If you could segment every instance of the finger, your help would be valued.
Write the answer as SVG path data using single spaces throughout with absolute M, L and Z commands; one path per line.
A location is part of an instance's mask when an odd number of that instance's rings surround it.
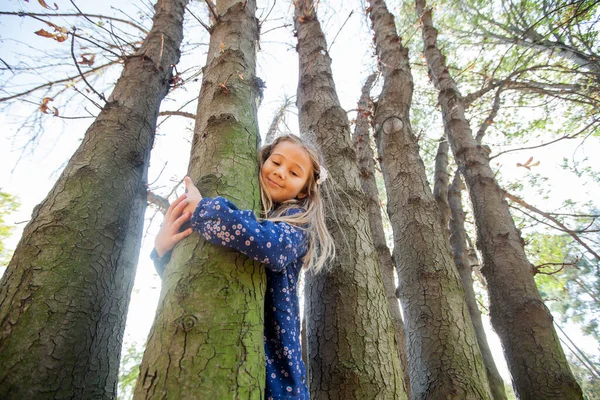
M 173 236 L 173 239 L 177 241 L 178 242 L 188 236 L 193 232 L 192 228 L 189 228 L 184 231 Z
M 189 192 L 192 187 L 195 187 L 190 177 L 188 176 L 187 175 L 184 179 L 184 183 L 186 187 L 186 190 Z
M 191 215 L 189 212 L 185 212 L 180 217 L 179 216 L 173 224 L 173 228 L 178 231 L 184 223 L 191 219 Z
M 190 177 L 188 176 L 187 175 L 184 179 L 186 187 L 188 193 L 200 194 L 199 190 L 197 188 L 193 183 Z
M 165 219 L 169 219 L 171 221 L 175 219 L 181 214 L 181 210 L 187 205 L 187 193 L 186 195 L 185 193 L 180 196 L 171 204 L 167 213 L 165 216 Z
M 165 215 L 165 219 L 167 219 L 172 214 L 174 209 L 184 200 L 187 198 L 187 194 L 185 193 L 180 196 L 172 203 L 171 203 L 167 212 Z

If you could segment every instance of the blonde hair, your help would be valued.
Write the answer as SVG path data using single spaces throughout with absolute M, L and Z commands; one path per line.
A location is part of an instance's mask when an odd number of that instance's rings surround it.
M 318 149 L 305 138 L 290 134 L 286 134 L 277 137 L 274 141 L 262 147 L 259 152 L 259 162 L 261 168 L 279 143 L 287 141 L 302 147 L 308 154 L 313 166 L 313 174 L 309 175 L 305 187 L 301 192 L 307 195 L 301 199 L 297 198 L 288 200 L 276 205 L 266 189 L 261 174 L 259 176 L 264 218 L 274 222 L 287 222 L 308 232 L 308 250 L 303 259 L 306 268 L 319 272 L 325 265 L 327 261 L 335 256 L 335 247 L 334 242 L 326 226 L 325 219 L 325 204 L 319 190 L 317 182 L 321 175 L 322 158 Z M 300 208 L 301 212 L 291 215 L 285 215 L 289 210 Z

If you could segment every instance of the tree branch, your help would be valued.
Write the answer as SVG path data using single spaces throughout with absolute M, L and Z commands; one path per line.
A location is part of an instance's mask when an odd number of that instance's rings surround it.
M 79 64 L 74 53 L 74 47 L 75 33 L 77 29 L 76 27 L 73 27 L 72 37 L 71 44 L 71 55 L 72 57 L 79 74 L 88 87 L 96 94 L 98 95 L 100 99 L 106 103 L 106 100 L 103 94 L 101 94 L 94 89 L 93 87 L 87 80 L 83 74 L 79 66 Z
M 567 227 L 560 221 L 551 215 L 529 204 L 520 198 L 511 194 L 504 190 L 505 197 L 517 204 L 529 210 L 538 214 L 551 221 L 572 237 L 576 241 L 579 243 L 597 259 L 600 260 L 600 255 L 592 249 L 572 230 Z
M 578 132 L 574 134 L 564 136 L 549 142 L 534 146 L 524 147 L 506 150 L 494 155 L 490 157 L 490 160 L 499 157 L 499 156 L 510 152 L 526 150 L 534 149 L 550 145 L 562 140 L 575 138 L 585 132 L 589 128 L 600 120 L 595 119 Z
M 154 193 L 150 190 L 147 190 L 147 199 L 149 203 L 157 207 L 163 214 L 164 215 L 166 214 L 168 210 L 170 205 L 169 201 L 165 198 Z
M 193 119 L 195 120 L 196 116 L 195 114 L 181 111 L 162 111 L 157 115 L 162 116 L 180 116 Z
M 147 30 L 131 21 L 126 20 L 115 17 L 108 16 L 96 14 L 84 14 L 80 12 L 78 13 L 37 13 L 25 12 L 21 11 L 17 12 L 0 11 L 0 15 L 13 15 L 21 17 L 25 16 L 36 17 L 86 17 L 89 22 L 89 18 L 96 18 L 110 20 L 124 23 L 136 28 L 146 35 L 149 34 Z
M 502 84 L 496 92 L 490 112 L 485 120 L 480 126 L 478 131 L 476 135 L 476 140 L 480 145 L 488 127 L 492 124 L 494 120 L 497 115 L 500 108 L 500 96 L 503 90 Z
M 201 20 L 186 6 L 185 7 L 186 11 L 195 19 L 210 33 L 212 32 L 212 29 L 208 26 Z
M 82 75 L 79 74 L 77 75 L 68 77 L 64 79 L 54 81 L 43 84 L 26 91 L 17 94 L 2 98 L 0 98 L 0 102 L 8 101 L 19 97 L 27 95 L 41 89 L 53 86 L 54 85 L 67 82 L 72 81 L 76 79 Z M 86 76 L 90 75 L 100 70 L 118 63 L 118 60 L 115 60 L 84 72 L 83 75 Z

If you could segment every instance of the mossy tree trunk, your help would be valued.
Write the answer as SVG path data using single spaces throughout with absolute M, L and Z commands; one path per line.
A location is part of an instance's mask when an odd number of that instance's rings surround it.
M 350 137 L 349 124 L 345 110 L 341 108 L 332 78 L 331 63 L 325 39 L 311 0 L 295 0 L 295 27 L 297 32 L 300 73 L 297 100 L 301 132 L 312 132 L 325 157 L 325 164 L 338 189 L 339 197 L 335 199 L 337 221 L 331 213 L 327 217 L 327 223 L 336 243 L 338 255 L 331 263 L 330 269 L 317 275 L 308 274 L 306 286 L 307 296 L 308 359 L 311 397 L 315 399 L 394 399 L 405 398 L 397 350 L 394 339 L 394 328 L 386 298 L 380 270 L 371 235 L 365 197 L 361 188 L 355 152 Z
M 508 205 L 490 167 L 488 154 L 474 138 L 465 115 L 465 107 L 455 81 L 450 75 L 443 56 L 437 46 L 437 32 L 432 23 L 432 13 L 424 0 L 415 0 L 416 8 L 422 27 L 425 57 L 429 68 L 429 75 L 439 92 L 438 100 L 442 110 L 444 124 L 454 156 L 466 183 L 473 207 L 478 238 L 477 243 L 483 257 L 482 272 L 488 282 L 491 322 L 501 340 L 517 394 L 521 399 L 582 399 L 582 392 L 571 372 L 553 325 L 553 318 L 541 298 L 534 281 L 532 268 L 525 254 L 522 240 L 509 211 Z
M 383 0 L 370 0 L 370 15 L 375 33 L 375 42 L 380 65 L 383 73 L 383 88 L 378 100 L 374 115 L 375 137 L 388 196 L 388 212 L 394 234 L 394 257 L 400 282 L 400 296 L 403 309 L 410 371 L 412 399 L 487 399 L 491 397 L 481 356 L 467 307 L 461 282 L 453 262 L 450 247 L 441 224 L 439 210 L 426 177 L 425 169 L 409 119 L 413 87 L 407 48 L 403 47 L 397 34 L 393 17 L 388 11 Z
M 488 343 L 481 316 L 473 288 L 472 271 L 468 253 L 466 233 L 464 225 L 465 219 L 462 203 L 462 197 L 461 192 L 464 185 L 458 171 L 457 171 L 450 186 L 446 191 L 448 195 L 447 201 L 451 215 L 449 220 L 450 236 L 449 240 L 452 248 L 455 263 L 461 278 L 465 291 L 468 307 L 484 362 L 492 395 L 495 400 L 503 400 L 507 399 L 504 382 L 498 371 L 491 351 Z M 448 146 L 446 145 L 445 151 L 448 152 Z
M 123 72 L 106 104 L 86 133 L 84 139 L 46 199 L 37 206 L 0 284 L 0 397 L 5 399 L 84 398 L 115 398 L 120 350 L 128 304 L 139 253 L 146 199 L 146 182 L 149 157 L 154 137 L 160 103 L 168 91 L 173 65 L 178 62 L 186 0 L 162 0 L 157 4 L 152 28 L 139 50 L 132 56 L 126 58 Z
M 358 104 L 355 128 L 353 134 L 353 139 L 358 159 L 358 163 L 361 185 L 367 199 L 369 219 L 374 245 L 378 256 L 386 295 L 395 329 L 395 338 L 403 377 L 404 389 L 409 399 L 411 397 L 409 373 L 404 326 L 401 314 L 399 301 L 396 295 L 396 281 L 394 275 L 395 266 L 389 249 L 387 245 L 381 212 L 380 197 L 375 176 L 375 158 L 370 142 L 370 118 L 373 108 L 370 92 L 378 74 L 372 74 L 367 79 L 363 86 Z
M 262 399 L 264 395 L 265 371 L 263 332 L 263 307 L 266 281 L 263 267 L 234 250 L 210 244 L 195 233 L 177 245 L 163 277 L 163 285 L 156 317 L 148 341 L 135 391 L 134 398 L 215 399 L 233 398 Z M 200 92 L 189 169 L 190 175 L 204 197 L 225 196 L 242 209 L 260 210 L 257 156 L 259 138 L 257 124 L 257 100 L 261 82 L 256 76 L 256 47 L 259 37 L 255 1 L 216 0 L 216 11 L 218 16 L 212 28 L 207 60 Z

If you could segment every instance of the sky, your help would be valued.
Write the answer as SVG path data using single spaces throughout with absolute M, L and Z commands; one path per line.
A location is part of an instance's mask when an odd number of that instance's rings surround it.
M 0 109 L 0 184 L 0 190 L 17 195 L 22 205 L 19 211 L 7 217 L 7 222 L 16 226 L 15 233 L 6 243 L 7 248 L 14 248 L 34 206 L 43 200 L 70 156 L 77 147 L 91 119 L 63 120 L 47 115 L 43 116 L 43 132 L 35 148 L 23 154 L 22 149 L 27 140 L 24 131 L 18 131 L 20 118 L 31 112 L 31 107 L 16 106 L 7 111 Z M 376 61 L 364 10 L 358 1 L 336 1 L 320 2 L 319 16 L 327 36 L 336 86 L 341 103 L 353 118 L 362 83 L 375 67 Z M 282 103 L 285 96 L 294 96 L 297 84 L 297 57 L 292 29 L 292 10 L 287 2 L 277 2 L 268 22 L 263 23 L 257 74 L 267 83 L 259 113 L 260 132 L 264 135 L 276 110 Z M 149 206 L 147 214 L 144 238 L 129 310 L 124 346 L 143 344 L 152 323 L 161 285 L 149 257 L 162 216 Z M 150 187 L 158 193 L 167 194 L 185 176 L 193 126 L 192 122 L 181 118 L 170 118 L 159 126 L 149 172 Z M 535 152 L 535 159 L 548 175 L 552 175 L 553 195 L 543 203 L 549 208 L 559 205 L 569 196 L 600 198 L 599 188 L 577 180 L 559 167 L 565 153 L 578 158 L 599 154 L 598 143 L 578 147 L 576 142 L 564 142 L 559 146 Z M 12 64 L 34 54 L 51 57 L 66 45 L 35 36 L 33 32 L 45 26 L 39 21 L 12 16 L 0 16 L 0 53 L 4 60 Z M 114 0 L 94 1 L 85 0 L 76 2 L 86 12 L 111 15 L 123 15 L 112 7 L 119 7 L 125 14 L 136 15 L 139 11 L 133 3 Z M 525 162 L 531 154 L 513 153 L 497 159 L 498 164 L 493 166 L 508 176 L 526 181 L 529 171 L 515 165 Z M 199 88 L 199 82 L 191 82 L 164 102 L 161 110 L 175 110 L 179 104 L 195 97 Z M 2 0 L 0 10 L 27 10 L 33 12 L 45 12 L 36 0 Z M 205 61 L 206 46 L 200 46 L 194 53 L 184 54 L 177 70 L 183 71 Z M 489 340 L 504 378 L 509 379 L 499 342 L 486 320 Z M 186 42 L 206 43 L 207 38 L 200 28 L 186 30 Z M 296 117 L 294 109 L 287 114 L 287 130 L 298 132 Z M 98 85 L 112 82 L 118 75 L 119 69 L 98 78 Z M 80 115 L 85 112 L 81 107 L 73 107 L 61 111 L 61 115 Z M 205 10 L 196 3 L 192 9 L 204 22 L 208 20 Z M 71 9 L 69 1 L 55 0 L 60 10 Z M 75 20 L 66 18 L 53 21 L 59 25 L 70 26 Z M 442 133 L 441 119 L 433 132 L 427 132 L 432 138 Z M 43 83 L 47 77 L 41 74 L 27 78 Z M 273 2 L 269 2 L 267 7 L 263 7 L 258 14 L 265 15 Z M 590 348 L 597 349 L 598 343 L 586 341 Z M 195 112 L 195 104 L 191 104 L 184 111 Z M 573 327 L 572 334 L 585 340 Z M 93 106 L 88 102 L 85 107 L 93 112 Z M 183 192 L 179 188 L 171 199 Z M 4 73 L 1 80 L 11 79 Z M 28 81 L 14 83 L 26 85 Z

